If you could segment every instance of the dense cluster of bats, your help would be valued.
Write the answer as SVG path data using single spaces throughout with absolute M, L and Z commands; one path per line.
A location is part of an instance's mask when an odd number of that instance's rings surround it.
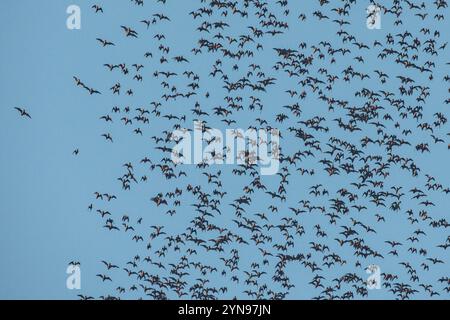
M 447 119 L 450 101 L 448 39 L 448 5 L 445 0 L 425 1 L 394 0 L 370 2 L 379 7 L 383 23 L 381 31 L 366 28 L 365 7 L 369 2 L 350 0 L 273 1 L 255 0 L 195 0 L 179 3 L 173 0 L 126 0 L 91 3 L 90 16 L 113 30 L 107 37 L 91 29 L 91 49 L 103 57 L 98 63 L 104 68 L 103 82 L 88 74 L 74 74 L 74 93 L 116 103 L 91 111 L 104 129 L 98 135 L 113 149 L 125 134 L 140 140 L 142 157 L 130 159 L 119 169 L 121 173 L 111 178 L 111 190 L 97 190 L 88 201 L 88 209 L 103 230 L 113 236 L 123 233 L 130 237 L 122 261 L 111 261 L 99 253 L 98 278 L 101 294 L 86 292 L 78 296 L 83 299 L 297 299 L 361 299 L 373 297 L 368 287 L 366 268 L 374 264 L 379 266 L 382 297 L 395 299 L 450 298 L 450 238 L 448 174 L 440 176 L 433 164 L 436 158 L 449 157 L 449 133 Z M 262 177 L 255 163 L 221 166 L 204 163 L 188 166 L 171 162 L 172 131 L 190 127 L 194 120 L 202 123 L 198 129 L 207 132 L 211 127 L 255 129 L 278 128 L 281 136 L 280 171 L 274 176 Z M 146 200 L 148 211 L 137 211 L 132 203 L 115 206 L 128 192 Z M 124 12 L 121 19 L 108 13 L 117 5 L 129 7 L 131 14 Z M 24 108 L 16 108 L 22 117 L 30 117 Z M 206 156 L 215 159 L 225 155 L 214 153 Z

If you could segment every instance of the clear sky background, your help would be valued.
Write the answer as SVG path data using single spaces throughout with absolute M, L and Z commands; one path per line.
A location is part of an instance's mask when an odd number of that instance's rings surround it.
M 134 25 L 140 20 L 161 9 L 161 4 L 146 3 L 147 15 L 140 9 L 131 7 L 128 0 L 109 6 L 106 1 L 100 1 L 108 10 L 104 16 L 95 15 L 90 8 L 92 1 L 41 0 L 1 0 L 0 5 L 0 247 L 0 298 L 53 299 L 74 299 L 78 293 L 66 289 L 66 268 L 69 261 L 76 260 L 82 262 L 82 292 L 99 295 L 113 291 L 111 287 L 103 286 L 95 276 L 101 268 L 100 259 L 124 263 L 140 250 L 127 234 L 104 231 L 99 218 L 87 210 L 95 191 L 119 194 L 121 187 L 116 180 L 124 171 L 122 164 L 140 159 L 155 150 L 148 142 L 151 135 L 165 126 L 154 122 L 144 138 L 139 138 L 118 124 L 109 129 L 98 118 L 117 104 L 146 104 L 160 96 L 158 81 L 151 79 L 152 67 L 145 70 L 148 80 L 141 85 L 133 98 L 115 98 L 110 95 L 90 96 L 75 87 L 72 76 L 78 76 L 86 82 L 106 93 L 115 80 L 103 67 L 103 63 L 119 62 L 126 56 L 128 62 L 140 61 L 147 47 L 156 52 L 151 35 L 146 42 L 126 42 L 119 27 L 122 22 Z M 126 213 L 133 217 L 143 216 L 147 224 L 164 224 L 172 230 L 182 230 L 183 223 L 190 220 L 189 214 L 171 219 L 157 210 L 149 200 L 156 192 L 175 188 L 178 182 L 155 176 L 150 185 L 138 187 L 134 192 L 123 194 L 113 206 L 117 214 Z M 173 52 L 184 54 L 196 45 L 194 25 L 187 13 L 194 1 L 169 1 L 164 9 L 171 14 L 173 28 L 164 31 Z M 436 177 L 445 185 L 450 185 L 447 145 L 433 146 L 432 153 L 418 155 L 412 149 L 403 153 L 413 157 L 424 171 Z M 307 28 L 291 28 L 287 34 L 271 43 L 265 43 L 266 47 L 296 46 L 302 41 L 308 42 L 321 37 L 330 42 L 337 41 L 335 30 L 316 24 L 312 18 Z M 432 94 L 426 106 L 426 120 L 431 121 L 433 113 L 443 111 L 446 89 L 439 80 L 449 71 L 445 64 L 447 57 L 436 57 L 437 68 L 435 80 L 428 83 Z M 385 19 L 382 30 L 372 31 L 366 29 L 364 3 L 359 15 L 351 18 L 362 22 L 353 27 L 352 32 L 369 43 L 395 31 L 389 28 L 393 21 Z M 321 175 L 315 178 L 299 177 L 292 182 L 287 207 L 308 194 L 306 188 L 316 181 L 333 186 L 333 180 Z M 404 217 L 391 217 L 378 239 L 410 234 L 414 227 L 402 224 Z M 288 269 L 296 283 L 291 299 L 312 296 L 305 285 L 309 280 L 297 266 Z M 82 9 L 82 30 L 66 29 L 66 8 L 71 4 L 78 4 Z M 274 114 L 283 103 L 279 97 L 291 84 L 280 79 L 273 93 L 264 97 L 265 106 L 273 106 Z M 424 182 L 423 178 L 414 179 L 395 169 L 389 181 L 393 184 L 403 185 L 405 190 Z M 368 59 L 365 67 L 368 71 L 379 67 L 394 76 L 401 72 L 395 64 L 377 65 L 376 59 Z M 432 210 L 448 218 L 450 200 L 441 195 L 434 200 L 438 206 Z M 449 258 L 447 254 L 445 266 L 434 266 L 423 281 L 433 282 L 448 269 Z M 224 186 L 231 193 L 240 186 L 241 181 L 225 169 Z M 98 36 L 116 41 L 121 49 L 102 50 L 94 39 Z M 398 260 L 375 261 L 385 270 L 399 272 Z M 208 73 L 203 68 L 211 60 L 193 59 L 189 68 Z M 304 111 L 314 114 L 322 105 L 310 98 Z M 14 107 L 25 107 L 31 115 L 31 120 L 20 118 Z M 337 89 L 343 98 L 354 92 L 354 84 Z M 255 58 L 259 64 L 273 64 L 274 54 Z M 188 168 L 193 183 L 205 183 L 200 174 Z M 100 135 L 108 131 L 113 132 L 114 144 L 107 144 Z M 432 243 L 445 239 L 446 234 L 429 234 L 427 239 Z M 312 12 L 314 8 L 310 5 L 293 4 L 297 9 Z M 252 115 L 241 119 L 240 128 L 252 123 Z M 384 298 L 388 293 L 372 291 L 370 298 Z M 254 204 L 253 211 L 267 207 L 266 200 Z M 315 236 L 310 229 L 304 239 L 305 245 Z M 265 181 L 268 185 L 276 185 L 278 181 L 266 176 Z M 212 101 L 221 104 L 222 100 L 212 92 Z M 253 248 L 240 248 L 241 252 L 251 255 Z M 371 223 L 372 210 L 362 218 Z M 305 217 L 305 223 L 315 223 L 315 217 Z M 415 26 L 416 20 L 410 19 L 404 27 Z M 81 149 L 78 158 L 71 155 L 75 148 Z M 221 218 L 227 224 L 231 218 L 225 214 Z M 449 39 L 448 32 L 442 33 L 442 39 Z M 174 114 L 184 106 L 174 106 Z M 354 62 L 349 58 L 342 68 Z M 187 203 L 180 211 L 191 209 Z M 139 32 L 145 33 L 143 26 L 139 25 Z M 414 204 L 404 203 L 404 209 Z M 362 268 L 359 276 L 366 277 Z M 448 28 L 448 21 L 440 25 Z M 127 280 L 118 275 L 116 279 Z M 421 141 L 418 136 L 412 140 Z

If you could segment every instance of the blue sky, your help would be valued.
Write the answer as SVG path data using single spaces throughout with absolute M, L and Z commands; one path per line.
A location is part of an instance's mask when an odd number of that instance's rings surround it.
M 113 105 L 146 105 L 160 95 L 158 81 L 151 78 L 151 70 L 146 69 L 147 79 L 132 98 L 114 97 L 106 92 L 115 82 L 102 64 L 121 61 L 140 61 L 146 49 L 156 52 L 153 40 L 134 42 L 124 38 L 119 27 L 122 21 L 135 25 L 147 15 L 125 1 L 109 7 L 105 1 L 100 1 L 109 11 L 103 16 L 96 16 L 90 8 L 92 1 L 4 0 L 0 2 L 0 84 L 1 88 L 0 111 L 0 238 L 0 298 L 51 299 L 74 299 L 78 293 L 66 289 L 66 268 L 69 261 L 77 260 L 82 262 L 82 291 L 96 296 L 113 291 L 111 287 L 101 285 L 95 276 L 101 268 L 99 261 L 105 259 L 123 264 L 140 250 L 125 233 L 113 234 L 102 229 L 102 220 L 87 211 L 87 207 L 93 200 L 93 191 L 121 194 L 113 208 L 117 215 L 126 213 L 134 218 L 143 217 L 147 224 L 165 224 L 173 231 L 182 231 L 184 224 L 192 218 L 188 205 L 179 210 L 184 212 L 174 220 L 160 212 L 148 201 L 155 193 L 174 189 L 178 183 L 155 176 L 150 184 L 138 187 L 130 193 L 122 193 L 116 178 L 123 173 L 123 164 L 154 152 L 148 137 L 165 127 L 163 123 L 153 122 L 142 139 L 118 124 L 109 129 L 97 118 L 109 112 Z M 194 1 L 179 3 L 168 1 L 166 12 L 170 12 L 173 23 L 179 27 L 164 30 L 173 53 L 185 53 L 196 45 L 197 35 L 190 31 L 194 25 L 187 13 Z M 334 29 L 319 24 L 312 19 L 310 24 L 289 30 L 288 35 L 265 42 L 266 48 L 288 46 L 317 39 L 319 35 L 332 42 L 337 40 Z M 447 145 L 433 146 L 433 153 L 419 155 L 412 150 L 405 150 L 404 154 L 413 157 L 423 170 L 438 178 L 445 186 L 450 184 Z M 428 83 L 432 94 L 426 106 L 427 121 L 431 121 L 433 113 L 445 110 L 442 104 L 446 93 L 440 82 L 449 69 L 444 69 L 445 57 L 435 58 L 441 67 L 437 69 L 434 81 Z M 388 33 L 394 33 L 391 20 L 385 19 L 382 30 L 370 31 L 365 27 L 364 4 L 352 19 L 362 22 L 352 27 L 352 33 L 370 43 Z M 336 178 L 320 176 L 314 178 L 298 177 L 291 182 L 289 194 L 294 203 L 307 193 L 305 187 L 318 182 L 333 186 Z M 265 109 L 265 115 L 276 114 L 283 102 L 279 96 L 293 84 L 281 79 L 271 95 L 263 96 L 265 105 L 275 107 Z M 309 279 L 297 265 L 288 268 L 297 284 L 292 297 L 300 299 L 311 295 L 304 286 Z M 80 5 L 82 12 L 82 30 L 66 29 L 66 7 L 74 3 Z M 391 223 L 382 230 L 385 238 L 410 234 L 414 227 L 402 225 L 402 217 L 391 217 Z M 405 190 L 424 182 L 424 178 L 406 177 L 404 171 L 394 170 L 388 183 L 403 185 Z M 75 87 L 72 76 L 77 76 L 106 94 L 90 97 Z M 230 192 L 242 187 L 244 182 L 230 174 L 231 169 L 226 167 L 223 183 Z M 393 62 L 378 66 L 375 59 L 368 59 L 365 69 L 383 68 L 393 75 L 404 73 Z M 205 73 L 215 57 L 191 60 L 190 68 Z M 439 195 L 435 200 L 438 205 L 434 210 L 448 217 L 449 199 Z M 316 114 L 323 105 L 311 98 L 305 102 L 304 114 Z M 113 39 L 121 48 L 104 49 L 98 46 L 95 37 Z M 354 83 L 336 89 L 340 97 L 347 97 L 361 84 Z M 436 266 L 426 275 L 430 281 L 443 274 L 449 262 L 447 255 L 446 266 Z M 376 261 L 384 270 L 399 271 L 397 261 Z M 188 168 L 192 184 L 205 183 L 200 173 Z M 271 54 L 255 58 L 257 63 L 271 66 L 275 57 Z M 13 108 L 24 106 L 33 119 L 21 119 Z M 111 131 L 116 142 L 107 145 L 100 135 Z M 252 256 L 253 248 L 240 248 L 244 261 Z M 253 205 L 252 211 L 256 212 L 267 207 L 266 199 Z M 240 118 L 241 127 L 252 124 L 254 115 Z M 427 239 L 430 243 L 445 238 L 445 234 L 430 234 Z M 217 93 L 212 89 L 212 105 L 224 103 Z M 162 9 L 161 5 L 149 3 L 146 8 L 151 13 Z M 174 114 L 190 107 L 179 104 L 171 106 Z M 297 9 L 311 12 L 313 8 L 309 5 L 293 4 Z M 304 217 L 306 224 L 320 223 L 319 217 Z M 265 183 L 274 186 L 279 182 L 274 177 L 264 177 Z M 386 292 L 370 292 L 371 298 L 384 298 Z M 214 87 L 216 81 L 204 78 L 202 85 Z M 293 141 L 284 142 L 286 149 L 297 147 Z M 304 245 L 315 236 L 310 231 L 304 239 Z M 71 154 L 76 147 L 81 151 L 77 158 Z M 361 218 L 371 221 L 372 211 Z M 226 214 L 220 218 L 226 224 L 230 218 Z M 350 57 L 342 66 L 353 64 Z M 120 280 L 126 282 L 126 277 L 117 275 Z M 144 27 L 139 26 L 139 32 L 145 33 Z M 416 204 L 404 203 L 405 208 Z M 243 27 L 237 23 L 232 28 Z M 448 40 L 448 34 L 441 35 Z

